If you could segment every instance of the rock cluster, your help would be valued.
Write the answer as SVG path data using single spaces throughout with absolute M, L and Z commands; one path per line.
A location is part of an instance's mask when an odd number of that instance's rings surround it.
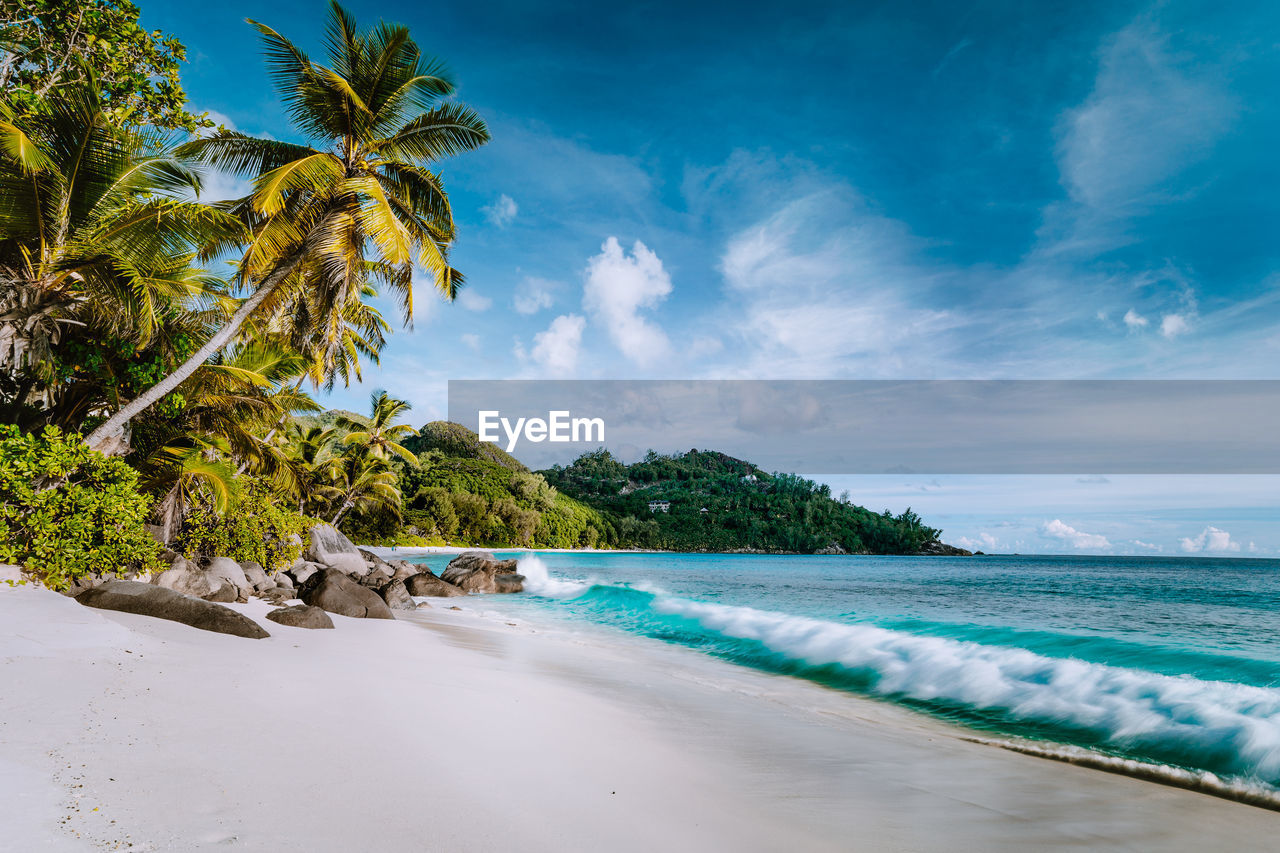
M 269 574 L 256 562 L 241 562 L 216 556 L 193 559 L 168 551 L 169 567 L 153 576 L 126 581 L 93 579 L 71 591 L 83 605 L 166 618 L 203 629 L 249 637 L 267 637 L 267 632 L 250 618 L 220 603 L 246 602 L 252 595 L 279 606 L 266 617 L 280 625 L 303 628 L 334 628 L 330 613 L 356 618 L 394 619 L 393 610 L 407 611 L 428 605 L 415 602 L 415 597 L 453 597 L 476 593 L 506 593 L 522 591 L 524 578 L 517 573 L 516 559 L 499 560 L 491 552 L 467 551 L 453 559 L 439 577 L 424 567 L 401 560 L 387 561 L 372 552 L 358 548 L 344 535 L 329 524 L 318 524 L 310 532 L 310 543 L 303 556 L 286 570 Z
M 448 565 L 440 578 L 464 591 L 482 593 L 519 592 L 522 588 L 524 578 L 516 573 L 517 559 L 499 560 L 491 553 L 483 551 L 467 551 L 454 558 Z

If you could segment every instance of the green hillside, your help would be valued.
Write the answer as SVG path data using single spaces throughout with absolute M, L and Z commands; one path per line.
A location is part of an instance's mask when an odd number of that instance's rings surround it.
M 941 532 L 928 526 L 910 509 L 899 515 L 878 513 L 831 496 L 829 488 L 793 475 L 770 474 L 745 461 L 718 452 L 693 450 L 675 455 L 648 454 L 642 461 L 626 466 L 604 450 L 586 453 L 569 466 L 534 473 L 516 459 L 457 423 L 431 422 L 403 440 L 403 446 L 417 457 L 417 467 L 395 463 L 401 501 L 398 515 L 386 512 L 355 515 L 342 526 L 353 538 L 368 542 L 438 543 L 551 548 L 606 547 L 698 551 L 735 551 L 887 554 L 946 553 L 948 549 L 935 543 Z
M 938 539 L 942 531 L 926 526 L 910 508 L 897 516 L 887 511 L 877 513 L 831 496 L 829 487 L 790 474 L 768 474 L 751 464 L 717 452 L 696 450 L 668 456 L 650 452 L 642 461 L 626 466 L 602 450 L 583 455 L 571 465 L 540 472 L 553 487 L 601 511 L 616 527 L 620 544 L 683 551 L 837 552 L 887 554 L 916 554 Z
M 431 422 L 403 444 L 418 457 L 418 468 L 403 467 L 399 473 L 403 518 L 398 532 L 433 540 L 479 545 L 566 548 L 606 546 L 617 543 L 613 525 L 600 512 L 550 487 L 542 476 L 531 473 L 525 466 L 493 444 L 479 441 L 476 434 L 455 423 Z

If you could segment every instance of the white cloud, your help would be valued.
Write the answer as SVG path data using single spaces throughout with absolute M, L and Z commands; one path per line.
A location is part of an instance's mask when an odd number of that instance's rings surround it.
M 1187 315 L 1175 313 L 1165 314 L 1162 320 L 1160 331 L 1165 338 L 1171 339 L 1179 335 L 1190 331 L 1190 325 Z
M 930 307 L 934 286 L 947 272 L 927 269 L 912 260 L 913 239 L 901 223 L 876 215 L 848 186 L 830 185 L 793 199 L 767 218 L 732 235 L 719 262 L 730 303 L 725 319 L 726 328 L 741 338 L 741 347 L 754 355 L 749 361 L 737 357 L 732 369 L 751 376 L 830 377 L 857 375 L 865 377 L 939 372 L 937 365 L 953 347 L 948 332 L 969 320 Z
M 569 314 L 556 317 L 547 329 L 534 335 L 533 348 L 527 352 L 518 340 L 513 351 L 519 361 L 530 361 L 542 368 L 548 374 L 559 376 L 571 374 L 576 368 L 580 353 L 582 336 L 586 323 L 585 318 L 579 315 Z
M 482 207 L 482 211 L 489 222 L 497 227 L 504 228 L 513 221 L 518 212 L 518 205 L 510 196 L 503 194 L 491 204 Z
M 1214 552 L 1240 552 L 1240 544 L 1232 540 L 1228 532 L 1216 527 L 1208 526 L 1195 538 L 1186 537 L 1179 539 L 1181 550 L 1187 553 Z
M 479 335 L 472 333 L 465 333 L 460 336 L 460 341 L 470 349 L 479 352 L 481 344 L 481 339 Z
M 1137 313 L 1131 308 L 1126 313 L 1123 318 L 1124 322 L 1129 329 L 1134 330 L 1144 328 L 1149 325 L 1149 320 L 1145 317 Z
M 672 282 L 660 259 L 641 242 L 636 240 L 628 257 L 616 237 L 611 236 L 604 243 L 600 254 L 591 258 L 587 266 L 583 302 L 584 307 L 603 323 L 620 352 L 636 364 L 645 365 L 659 361 L 669 351 L 669 341 L 664 331 L 639 313 L 643 309 L 654 307 L 672 292 Z
M 552 291 L 557 287 L 557 283 L 535 277 L 526 277 L 517 287 L 513 297 L 512 306 L 517 312 L 523 315 L 531 315 L 551 306 L 554 302 Z
M 1059 539 L 1067 542 L 1077 549 L 1108 549 L 1112 547 L 1108 539 L 1104 536 L 1097 534 L 1091 534 L 1074 528 L 1057 519 L 1042 525 L 1040 532 L 1043 536 Z
M 1079 107 L 1067 114 L 1061 128 L 1058 155 L 1063 181 L 1075 202 L 1122 215 L 1127 207 L 1150 200 L 1151 194 L 1160 192 L 1164 181 L 1205 156 L 1231 123 L 1236 110 L 1231 98 L 1201 64 L 1192 71 L 1188 59 L 1171 48 L 1169 39 L 1143 17 L 1116 33 L 1103 47 L 1093 91 Z
M 1139 548 L 1146 550 L 1162 551 L 1163 550 L 1161 546 L 1157 544 L 1144 542 L 1140 540 L 1133 540 L 1133 545 Z
M 466 310 L 476 312 L 482 312 L 488 310 L 492 304 L 492 299 L 481 295 L 470 289 L 463 289 L 459 293 L 456 299 L 458 304 Z
M 993 550 L 999 548 L 998 541 L 993 535 L 988 532 L 983 531 L 977 535 L 976 539 L 962 536 L 955 540 L 956 544 L 963 548 L 970 550 Z

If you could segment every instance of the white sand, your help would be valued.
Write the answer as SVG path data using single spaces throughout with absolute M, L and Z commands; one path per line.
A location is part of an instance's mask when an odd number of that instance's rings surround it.
M 761 675 L 657 643 L 551 631 L 484 617 L 482 598 L 460 599 L 466 613 L 436 607 L 397 622 L 335 618 L 336 631 L 293 630 L 261 619 L 269 607 L 260 601 L 237 607 L 263 623 L 273 637 L 257 641 L 207 633 L 174 623 L 89 609 L 42 589 L 0 587 L 0 850 L 512 851 L 743 850 L 1270 850 L 1280 816 L 1249 806 L 963 742 L 952 729 L 908 712 L 785 678 Z

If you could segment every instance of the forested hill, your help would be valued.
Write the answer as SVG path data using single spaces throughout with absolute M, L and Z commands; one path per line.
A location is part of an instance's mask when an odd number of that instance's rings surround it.
M 598 510 L 615 525 L 620 545 L 686 551 L 736 551 L 898 554 L 937 553 L 968 554 L 937 543 L 942 531 L 927 526 L 910 508 L 899 515 L 874 512 L 845 500 L 832 499 L 829 487 L 789 474 L 769 474 L 747 462 L 717 452 L 696 450 L 668 456 L 650 452 L 642 461 L 626 466 L 604 449 L 586 454 L 567 467 L 557 466 L 539 473 L 560 492 Z

